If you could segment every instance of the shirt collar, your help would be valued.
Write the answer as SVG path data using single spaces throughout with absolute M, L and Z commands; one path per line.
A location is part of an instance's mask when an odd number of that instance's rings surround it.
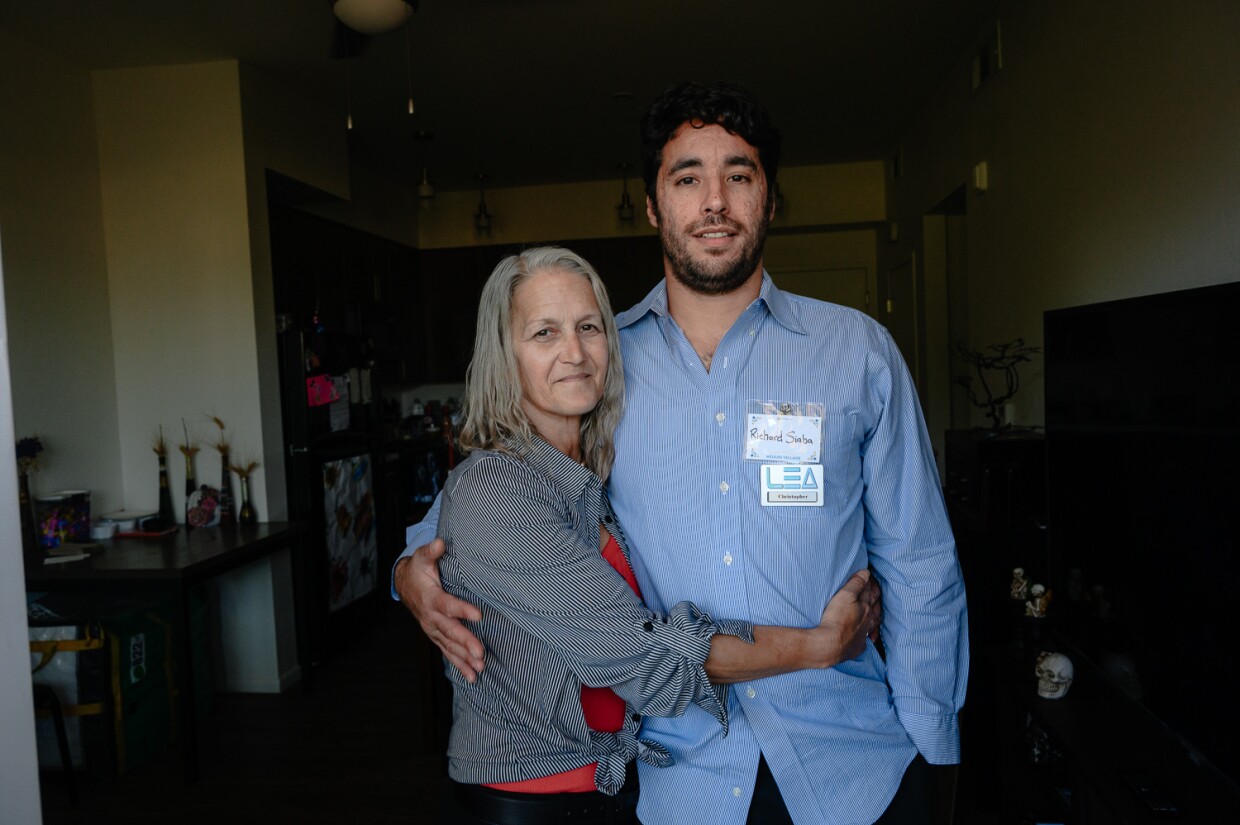
M 657 284 L 639 303 L 617 315 L 615 320 L 618 328 L 622 329 L 635 323 L 650 313 L 660 317 L 666 317 L 668 313 L 666 282 L 666 278 L 660 280 Z
M 801 334 L 807 334 L 793 311 L 791 303 L 784 292 L 776 287 L 768 272 L 764 268 L 759 296 L 755 302 L 764 304 L 778 323 L 791 331 Z M 616 321 L 618 328 L 624 328 L 633 324 L 650 313 L 660 317 L 669 316 L 666 282 L 666 277 L 652 289 L 642 301 L 617 316 Z
M 510 449 L 534 469 L 550 478 L 553 484 L 572 500 L 578 500 L 592 484 L 601 489 L 601 482 L 596 474 L 586 466 L 574 460 L 534 433 L 532 444 L 526 445 L 515 439 L 508 441 Z
M 768 272 L 764 270 L 759 300 L 765 303 L 768 309 L 777 322 L 790 331 L 804 335 L 806 331 L 793 309 L 792 303 L 788 298 L 786 293 L 776 287 Z

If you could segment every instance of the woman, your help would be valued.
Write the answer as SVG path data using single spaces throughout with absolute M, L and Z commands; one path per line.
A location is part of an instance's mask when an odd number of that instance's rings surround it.
M 633 758 L 658 766 L 667 763 L 666 750 L 638 737 L 642 713 L 676 717 L 694 702 L 727 727 L 726 683 L 807 667 L 827 667 L 859 653 L 875 617 L 860 603 L 840 622 L 840 613 L 811 629 L 757 627 L 742 622 L 716 621 L 685 601 L 661 617 L 642 606 L 622 529 L 613 516 L 603 486 L 614 456 L 612 438 L 623 408 L 623 375 L 616 329 L 603 283 L 587 262 L 568 250 L 545 246 L 502 260 L 486 283 L 480 303 L 474 355 L 468 371 L 461 446 L 470 453 L 446 483 L 438 530 L 449 548 L 439 566 L 446 591 L 479 605 L 483 617 L 473 629 L 487 648 L 488 665 L 473 684 L 448 666 L 454 689 L 454 718 L 448 754 L 455 798 L 445 823 L 635 822 L 636 788 Z

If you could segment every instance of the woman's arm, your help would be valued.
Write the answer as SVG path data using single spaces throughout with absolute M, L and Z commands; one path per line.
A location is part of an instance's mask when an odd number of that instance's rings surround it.
M 867 569 L 854 574 L 829 602 L 817 627 L 805 629 L 776 626 L 754 626 L 754 644 L 748 644 L 733 636 L 717 634 L 711 639 L 711 651 L 705 663 L 706 673 L 714 684 L 727 684 L 761 678 L 802 669 L 827 668 L 857 656 L 864 650 L 866 637 L 875 635 L 881 616 L 880 590 Z

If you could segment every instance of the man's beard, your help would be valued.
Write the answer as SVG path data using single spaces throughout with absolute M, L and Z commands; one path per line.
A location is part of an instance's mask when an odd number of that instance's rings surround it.
M 673 276 L 683 285 L 693 291 L 705 295 L 723 295 L 739 289 L 755 271 L 762 258 L 765 238 L 770 219 L 768 214 L 764 212 L 755 231 L 748 239 L 731 262 L 721 259 L 694 260 L 689 251 L 689 236 L 710 227 L 718 227 L 741 234 L 739 225 L 725 217 L 718 217 L 696 225 L 687 232 L 679 233 L 666 222 L 660 221 L 660 237 L 665 256 L 670 263 Z

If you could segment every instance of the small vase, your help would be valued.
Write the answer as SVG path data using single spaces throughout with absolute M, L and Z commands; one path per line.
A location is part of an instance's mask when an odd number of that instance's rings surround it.
M 39 543 L 33 507 L 33 499 L 30 494 L 28 476 L 24 473 L 19 473 L 19 500 L 21 524 L 22 546 L 24 553 L 31 555 L 37 555 L 39 551 Z
M 249 484 L 249 480 L 248 476 L 240 476 L 241 504 L 238 515 L 238 521 L 242 524 L 253 524 L 257 522 L 257 515 L 250 499 Z
M 191 498 L 197 490 L 196 474 L 192 452 L 185 455 L 186 468 L 185 481 L 185 498 L 184 502 L 185 516 L 184 522 L 187 530 L 192 529 L 192 525 L 189 518 L 189 513 L 191 506 Z
M 159 455 L 159 500 L 158 519 L 161 523 L 163 528 L 174 526 L 176 522 L 169 485 L 166 456 Z
M 219 491 L 218 505 L 219 513 L 219 525 L 230 525 L 235 522 L 233 494 L 232 488 L 230 462 L 230 454 L 226 449 L 220 452 L 222 476 Z

